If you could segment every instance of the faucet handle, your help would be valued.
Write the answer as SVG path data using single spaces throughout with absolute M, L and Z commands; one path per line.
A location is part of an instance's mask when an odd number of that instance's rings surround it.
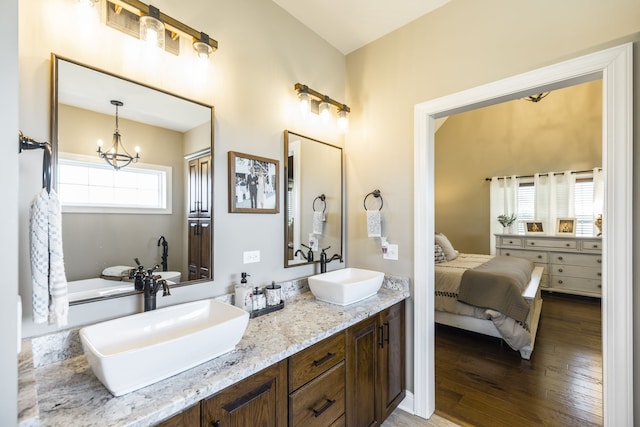
M 323 252 L 324 252 L 332 247 L 330 246 L 327 247 L 321 250 Z

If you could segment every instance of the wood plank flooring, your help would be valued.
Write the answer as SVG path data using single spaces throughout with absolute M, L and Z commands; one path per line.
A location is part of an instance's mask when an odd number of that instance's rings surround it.
M 542 313 L 534 351 L 529 361 L 520 358 L 520 354 L 498 339 L 460 330 L 442 325 L 436 325 L 435 363 L 436 367 L 436 413 L 463 426 L 521 427 L 528 426 L 603 426 L 602 395 L 602 352 L 600 299 L 543 293 Z

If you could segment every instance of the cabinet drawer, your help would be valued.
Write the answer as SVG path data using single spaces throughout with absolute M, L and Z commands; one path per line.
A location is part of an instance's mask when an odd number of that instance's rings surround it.
M 550 253 L 551 263 L 555 264 L 570 265 L 593 267 L 600 269 L 602 264 L 602 260 L 601 256 L 597 255 L 576 254 L 568 253 Z
M 582 250 L 585 252 L 594 252 L 601 253 L 602 249 L 602 240 L 600 239 L 590 239 L 586 240 L 586 239 L 582 241 Z
M 586 279 L 571 277 L 560 277 L 552 275 L 551 277 L 550 288 L 554 288 L 567 291 L 575 291 L 576 293 L 580 293 L 596 295 L 601 295 L 601 281 L 596 279 Z
M 508 237 L 499 237 L 498 240 L 498 245 L 502 247 L 522 247 L 523 239 L 524 238 L 510 236 Z
M 577 250 L 577 241 L 573 240 L 555 239 L 545 239 L 527 238 L 525 242 L 525 246 L 529 248 L 534 247 L 544 248 L 561 249 L 570 249 Z
M 330 425 L 330 427 L 345 427 L 346 425 L 346 417 L 343 413 L 343 415 Z
M 345 349 L 345 334 L 343 332 L 326 339 L 290 357 L 289 362 L 289 391 L 295 390 L 308 382 L 331 367 L 334 366 L 344 359 Z
M 548 262 L 548 254 L 545 252 L 530 251 L 526 250 L 504 249 L 499 250 L 499 255 L 506 256 L 510 256 L 527 259 L 535 263 L 539 263 L 543 264 Z
M 345 404 L 345 365 L 343 360 L 341 362 L 314 380 L 299 389 L 290 395 L 289 400 L 290 419 L 292 427 L 301 426 L 307 427 L 326 426 L 330 425 L 344 414 Z
M 569 265 L 558 265 L 552 264 L 550 267 L 550 273 L 552 276 L 563 277 L 573 277 L 578 278 L 593 279 L 601 281 L 601 272 L 600 268 L 594 267 L 577 266 Z

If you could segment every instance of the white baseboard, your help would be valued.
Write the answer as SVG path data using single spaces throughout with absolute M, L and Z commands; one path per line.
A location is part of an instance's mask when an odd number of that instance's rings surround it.
M 413 393 L 407 390 L 406 395 L 402 402 L 399 404 L 398 408 L 412 415 L 414 415 L 415 414 L 414 409 L 414 397 Z

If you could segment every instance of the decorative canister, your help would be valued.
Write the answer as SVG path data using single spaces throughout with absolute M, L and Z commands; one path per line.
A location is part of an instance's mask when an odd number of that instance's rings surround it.
M 281 291 L 281 286 L 274 283 L 276 282 L 272 282 L 272 284 L 265 287 L 266 298 L 266 302 L 267 306 L 274 306 L 280 304 L 282 298 Z

